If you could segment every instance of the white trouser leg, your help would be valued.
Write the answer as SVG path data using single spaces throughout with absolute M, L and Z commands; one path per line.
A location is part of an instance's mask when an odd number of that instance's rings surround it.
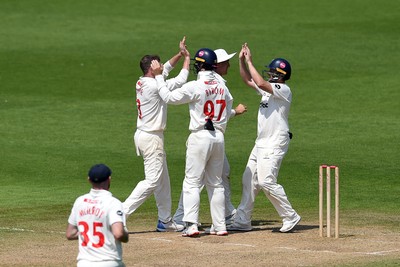
M 179 224 L 182 224 L 183 222 L 184 211 L 183 204 L 183 192 L 181 191 L 180 197 L 177 210 L 176 210 L 174 215 L 173 217 L 173 221 Z
M 154 192 L 156 203 L 158 210 L 158 217 L 161 221 L 166 223 L 167 222 L 171 220 L 171 205 L 172 207 L 171 192 L 170 180 L 166 159 L 164 156 L 164 163 L 163 172 L 161 176 L 160 182 L 160 186 L 156 187 L 156 189 Z
M 225 217 L 229 216 L 235 213 L 237 211 L 236 210 L 231 201 L 230 179 L 230 168 L 228 160 L 226 156 L 226 154 L 224 154 L 224 162 L 222 176 L 222 183 L 224 188 L 225 200 Z
M 187 148 L 186 154 L 185 177 L 183 183 L 182 189 L 184 214 L 183 219 L 184 222 L 194 223 L 198 224 L 199 211 L 200 201 L 200 195 L 201 189 L 203 182 L 204 171 L 208 157 L 207 149 L 209 145 L 208 139 L 202 139 L 200 136 L 201 131 L 196 133 L 191 133 L 189 136 L 186 144 Z
M 289 202 L 283 187 L 277 183 L 278 174 L 284 156 L 286 152 L 285 150 L 277 149 L 266 149 L 258 148 L 258 182 L 267 197 L 273 205 L 282 219 L 289 219 L 293 217 L 296 213 Z
M 226 231 L 225 216 L 225 197 L 224 188 L 222 180 L 223 162 L 225 157 L 224 148 L 224 138 L 223 134 L 217 131 L 216 133 L 217 137 L 212 147 L 212 152 L 206 166 L 205 173 L 205 184 L 207 191 L 210 204 L 210 209 L 212 220 L 213 225 L 216 231 Z
M 247 165 L 242 177 L 242 196 L 241 201 L 237 209 L 235 217 L 235 224 L 246 226 L 251 226 L 251 219 L 254 206 L 255 199 L 259 191 L 257 179 L 257 149 L 258 148 L 254 147 L 250 154 Z
M 224 202 L 224 192 L 222 184 L 222 173 L 224 149 L 224 140 L 223 133 L 217 131 L 213 132 L 207 131 L 198 131 L 200 132 L 191 133 L 187 142 L 185 177 L 182 188 L 183 192 L 183 200 L 184 214 L 183 221 L 193 223 L 198 223 L 200 201 L 200 193 L 203 185 L 205 182 L 208 191 L 212 196 L 210 206 L 211 215 L 213 219 L 213 223 L 215 227 L 219 227 L 223 230 L 225 225 L 224 220 L 225 209 Z M 221 188 L 216 191 L 215 188 Z M 216 194 L 215 199 L 213 194 Z
M 231 201 L 230 179 L 230 168 L 228 160 L 225 153 L 224 157 L 224 161 L 222 177 L 222 183 L 224 188 L 225 200 L 225 217 L 235 214 L 236 210 Z M 173 219 L 175 222 L 180 223 L 183 221 L 184 212 L 183 203 L 183 195 L 181 192 L 180 199 L 178 205 L 178 207 L 174 214 Z M 204 189 L 202 185 L 201 190 Z
M 137 131 L 135 134 L 135 143 L 139 152 L 143 156 L 144 164 L 145 179 L 138 183 L 130 195 L 123 204 L 124 212 L 128 215 L 132 213 L 149 197 L 154 193 L 157 203 L 159 219 L 165 222 L 171 219 L 171 201 L 170 182 L 164 149 L 164 140 L 162 132 L 152 133 L 148 133 L 141 131 Z

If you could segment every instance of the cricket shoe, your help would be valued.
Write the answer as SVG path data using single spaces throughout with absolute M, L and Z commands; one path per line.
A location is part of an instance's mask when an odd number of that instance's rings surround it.
M 240 224 L 236 222 L 233 222 L 233 223 L 227 226 L 227 230 L 230 231 L 241 231 L 245 232 L 250 231 L 252 230 L 252 226 L 250 225 L 246 225 Z
M 213 235 L 222 236 L 228 235 L 228 232 L 226 230 L 220 231 L 216 231 L 213 225 L 212 224 L 210 228 L 206 228 L 204 233 L 207 234 Z
M 232 224 L 234 221 L 235 216 L 236 212 L 236 209 L 234 213 L 230 215 L 225 217 L 225 224 L 228 225 Z
M 183 230 L 182 235 L 184 237 L 195 237 L 199 235 L 200 235 L 200 233 L 198 229 L 197 224 L 193 223 L 193 224 L 187 226 L 186 229 Z
M 178 224 L 171 220 L 169 222 L 165 223 L 159 220 L 158 219 L 157 230 L 159 232 L 179 232 L 183 230 L 185 226 Z
M 301 218 L 296 212 L 294 219 L 285 221 L 283 222 L 283 226 L 281 227 L 279 231 L 285 233 L 290 231 L 300 222 Z

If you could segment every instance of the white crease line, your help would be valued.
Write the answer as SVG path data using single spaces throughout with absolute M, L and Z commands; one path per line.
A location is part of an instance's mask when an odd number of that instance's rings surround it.
M 137 237 L 129 237 L 135 239 L 147 240 L 158 241 L 169 242 L 173 242 L 175 241 L 163 238 L 155 238 Z M 250 247 L 256 247 L 258 246 L 248 244 L 234 243 L 222 243 L 225 245 L 237 246 Z M 195 240 L 186 238 L 187 241 L 192 241 L 192 243 L 198 243 L 205 244 L 207 243 L 197 240 Z
M 225 245 L 241 246 L 250 247 L 256 247 L 258 246 L 247 244 L 233 243 L 222 243 Z
M 19 232 L 35 232 L 32 230 L 25 229 L 19 228 L 12 228 L 4 227 L 0 227 L 0 230 L 12 231 Z
M 156 238 L 158 237 L 151 238 L 130 236 L 129 238 L 132 239 L 148 240 L 160 241 L 169 242 L 173 242 L 173 240 L 171 240 L 163 238 Z
M 174 241 L 162 238 L 150 238 L 150 240 L 162 241 L 167 242 L 172 242 Z
M 14 228 L 4 227 L 0 227 L 0 230 L 2 230 L 16 232 L 30 232 L 35 233 L 38 232 L 30 229 L 16 228 Z M 61 234 L 65 234 L 65 232 L 51 231 L 44 231 L 41 233 L 52 233 Z M 40 233 L 39 231 L 38 233 Z
M 310 250 L 300 249 L 289 247 L 276 247 L 279 249 L 294 250 L 294 251 L 307 252 L 313 253 L 317 252 L 330 253 L 336 253 L 334 254 L 338 253 L 338 252 L 326 250 L 320 251 L 314 250 Z
M 384 255 L 396 252 L 399 252 L 400 250 L 387 250 L 389 251 L 384 251 L 368 252 L 356 252 L 356 254 L 360 254 L 373 255 Z
M 278 247 L 276 248 L 291 250 L 302 252 L 318 253 L 319 252 L 323 253 L 342 254 L 352 254 L 371 255 L 384 255 L 396 252 L 399 252 L 400 250 L 379 251 L 369 252 L 340 252 L 325 250 L 320 251 L 316 250 L 307 250 L 294 248 L 288 247 Z

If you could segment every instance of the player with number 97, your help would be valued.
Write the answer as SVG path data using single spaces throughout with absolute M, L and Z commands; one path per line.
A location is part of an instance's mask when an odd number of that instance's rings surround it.
M 194 58 L 194 67 L 197 74 L 197 80 L 189 82 L 174 91 L 169 91 L 162 75 L 162 67 L 157 61 L 153 61 L 151 67 L 155 73 L 160 96 L 167 104 L 189 104 L 190 121 L 189 126 L 190 134 L 187 141 L 185 176 L 182 189 L 184 213 L 183 220 L 187 226 L 182 235 L 190 237 L 198 236 L 200 233 L 198 229 L 199 217 L 200 193 L 203 183 L 208 191 L 212 221 L 217 235 L 227 235 L 225 220 L 225 203 L 224 188 L 222 182 L 222 176 L 224 157 L 224 134 L 233 102 L 233 98 L 225 84 L 217 78 L 215 71 L 217 61 L 217 57 L 214 51 L 205 47 L 197 51 Z

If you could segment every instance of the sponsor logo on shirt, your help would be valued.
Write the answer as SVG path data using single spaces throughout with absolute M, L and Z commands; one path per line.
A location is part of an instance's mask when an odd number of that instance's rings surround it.
M 218 83 L 218 82 L 214 80 L 212 81 L 204 81 L 204 84 L 209 85 L 213 85 Z
M 84 202 L 92 204 L 96 204 L 99 202 L 96 200 L 86 198 L 85 197 Z

